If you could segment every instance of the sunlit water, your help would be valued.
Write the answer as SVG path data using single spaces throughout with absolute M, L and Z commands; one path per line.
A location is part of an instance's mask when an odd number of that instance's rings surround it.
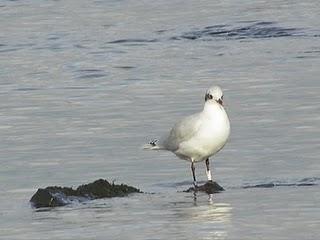
M 319 18 L 320 6 L 318 1 L 170 1 L 10 1 L 2 0 L 0 4 L 0 125 L 1 140 L 0 161 L 0 239 L 223 239 L 317 239 L 320 235 L 319 181 L 320 117 L 320 22 Z M 232 131 L 229 143 L 212 161 L 214 179 L 227 190 L 210 198 L 205 194 L 199 194 L 195 200 L 192 193 L 182 193 L 191 183 L 190 165 L 167 152 L 147 152 L 139 149 L 145 142 L 166 132 L 177 119 L 201 110 L 206 88 L 214 84 L 220 84 L 225 92 L 226 107 L 231 121 Z M 52 185 L 77 186 L 99 178 L 104 178 L 133 185 L 151 194 L 138 194 L 125 198 L 105 199 L 48 210 L 36 210 L 31 208 L 28 201 L 37 188 Z M 196 165 L 198 179 L 205 180 L 204 163 Z

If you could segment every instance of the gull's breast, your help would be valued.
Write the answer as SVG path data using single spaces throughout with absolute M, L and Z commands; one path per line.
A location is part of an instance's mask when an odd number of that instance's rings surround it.
M 227 141 L 230 133 L 230 125 L 228 117 L 223 108 L 222 111 L 217 112 L 214 114 L 204 114 L 201 127 L 196 135 L 187 141 L 181 143 L 177 152 L 175 153 L 178 155 L 187 156 L 188 160 L 197 162 L 198 161 L 202 161 L 213 155 L 223 148 Z M 187 159 L 182 157 L 180 157 L 180 158 Z

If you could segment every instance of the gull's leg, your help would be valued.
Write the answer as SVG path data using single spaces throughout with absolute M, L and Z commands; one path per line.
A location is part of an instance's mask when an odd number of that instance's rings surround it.
M 210 170 L 209 163 L 209 159 L 210 158 L 206 159 L 205 164 L 206 162 L 206 173 L 208 180 L 208 181 L 212 181 L 211 171 Z
M 194 182 L 193 183 L 196 190 L 197 186 L 197 185 L 195 173 L 195 168 L 194 163 L 192 160 L 191 167 L 191 168 L 193 176 L 193 180 Z

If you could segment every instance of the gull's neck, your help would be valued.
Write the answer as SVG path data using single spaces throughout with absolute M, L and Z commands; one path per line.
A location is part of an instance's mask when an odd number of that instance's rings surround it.
M 203 112 L 211 114 L 209 113 L 213 113 L 219 110 L 222 111 L 220 110 L 224 110 L 223 106 L 222 106 L 218 103 L 215 101 L 207 101 L 206 103 L 205 101 Z

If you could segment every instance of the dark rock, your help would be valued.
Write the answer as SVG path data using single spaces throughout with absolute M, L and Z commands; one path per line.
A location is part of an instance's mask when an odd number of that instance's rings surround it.
M 186 192 L 195 192 L 199 191 L 206 192 L 208 194 L 218 193 L 225 190 L 217 183 L 212 181 L 208 181 L 203 185 L 198 186 L 195 188 L 196 187 L 192 187 L 185 191 Z
M 34 194 L 30 200 L 32 206 L 36 208 L 45 207 L 52 207 L 63 206 L 69 204 L 73 202 L 82 202 L 84 201 L 102 198 L 121 197 L 126 196 L 131 193 L 142 193 L 139 189 L 123 184 L 118 185 L 113 183 L 110 183 L 106 180 L 100 179 L 91 183 L 79 186 L 77 189 L 67 188 L 69 187 L 50 186 L 44 189 L 40 189 Z
M 65 205 L 62 197 L 55 196 L 55 194 L 48 189 L 38 189 L 38 190 L 32 197 L 30 201 L 34 207 L 38 208 L 43 207 L 52 207 L 61 206 Z

